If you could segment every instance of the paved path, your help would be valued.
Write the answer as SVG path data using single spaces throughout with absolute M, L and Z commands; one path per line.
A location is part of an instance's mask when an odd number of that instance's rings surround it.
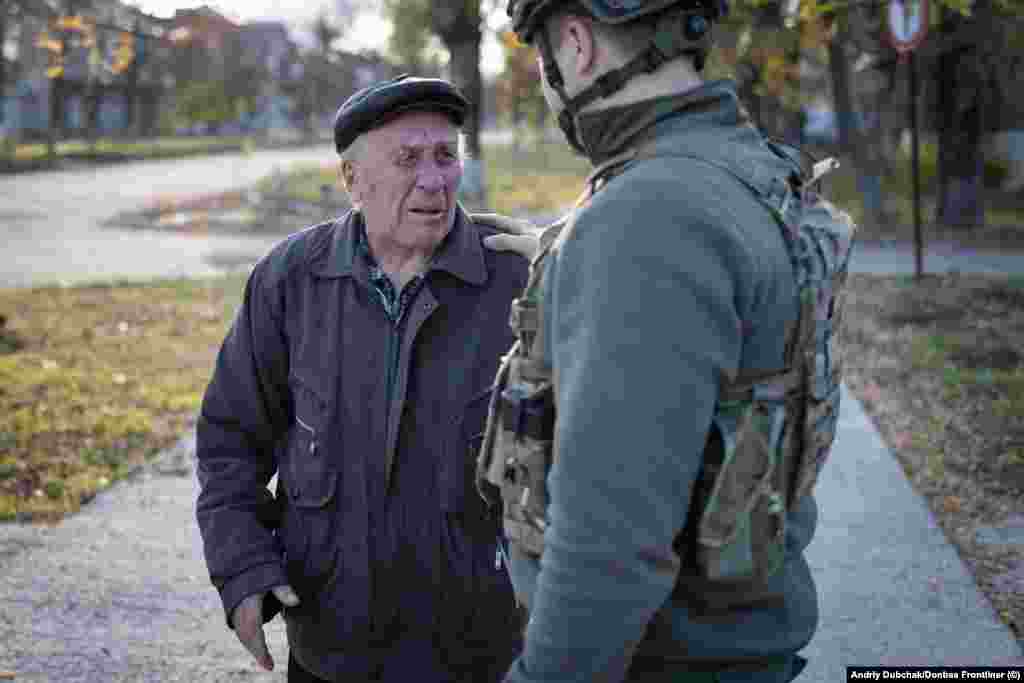
M 814 638 L 803 654 L 811 660 L 800 681 L 815 682 L 846 681 L 845 667 L 853 665 L 1024 665 L 1024 654 L 1009 630 L 1000 622 L 921 497 L 915 493 L 859 402 L 844 388 L 839 432 L 835 447 L 816 489 L 820 511 L 819 526 L 807 553 L 820 597 L 821 624 Z
M 225 625 L 219 600 L 209 583 L 193 509 L 197 485 L 191 464 L 192 435 L 144 472 L 103 492 L 79 514 L 52 528 L 0 524 L 0 669 L 16 672 L 16 683 L 218 683 L 283 680 L 283 674 L 267 674 L 258 669 Z M 288 658 L 282 621 L 278 618 L 268 627 L 268 642 L 281 672 Z
M 80 514 L 53 529 L 0 525 L 0 668 L 18 671 L 17 681 L 192 681 L 283 680 L 283 676 L 259 673 L 225 628 L 216 596 L 208 584 L 192 512 L 195 490 L 188 436 L 176 451 L 165 454 L 158 467 L 106 492 Z M 837 446 L 818 486 L 822 520 L 808 553 L 821 594 L 821 627 L 804 653 L 812 660 L 801 681 L 842 681 L 846 665 L 967 665 L 1024 664 L 1020 646 L 998 620 L 920 498 L 911 487 L 859 403 L 846 392 Z M 330 149 L 306 150 L 107 168 L 94 178 L 91 173 L 71 172 L 0 179 L 0 236 L 6 255 L 0 262 L 0 285 L 23 285 L 60 276 L 70 279 L 211 272 L 210 258 L 224 249 L 242 257 L 260 254 L 272 240 L 200 239 L 158 234 L 122 233 L 96 227 L 97 222 L 117 211 L 133 208 L 156 192 L 204 192 L 246 185 L 285 161 L 330 159 Z M 934 244 L 925 259 L 925 271 L 1024 272 L 1024 257 L 957 250 Z M 914 263 L 910 248 L 862 245 L 854 257 L 854 271 L 913 273 Z M 275 656 L 283 665 L 285 648 L 278 619 L 269 639 Z
M 944 241 L 928 245 L 923 255 L 923 273 L 943 273 L 955 270 L 980 273 L 1024 273 L 1024 253 L 1007 253 L 994 250 L 980 250 L 964 248 Z M 856 246 L 850 268 L 855 272 L 882 274 L 904 273 L 913 274 L 915 269 L 915 255 L 912 245 L 904 243 L 863 243 Z
M 50 282 L 213 274 L 225 265 L 246 264 L 255 261 L 275 240 L 269 237 L 191 236 L 159 231 L 122 230 L 102 227 L 103 221 L 123 211 L 140 208 L 161 197 L 181 197 L 248 187 L 276 169 L 297 162 L 322 163 L 337 159 L 331 145 L 320 145 L 312 147 L 254 151 L 251 155 L 236 153 L 186 159 L 126 163 L 48 173 L 44 172 L 0 177 L 0 239 L 4 256 L 0 260 L 0 287 L 22 286 Z

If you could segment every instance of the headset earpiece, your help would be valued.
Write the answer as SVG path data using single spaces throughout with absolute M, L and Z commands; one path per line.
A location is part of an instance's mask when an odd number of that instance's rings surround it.
M 701 14 L 687 14 L 684 25 L 684 35 L 687 40 L 693 42 L 701 41 L 707 33 L 709 28 L 709 21 Z

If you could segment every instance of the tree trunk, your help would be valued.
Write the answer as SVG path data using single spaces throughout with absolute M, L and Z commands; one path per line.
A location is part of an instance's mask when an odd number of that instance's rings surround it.
M 483 86 L 480 72 L 481 24 L 480 0 L 453 1 L 432 4 L 430 15 L 433 32 L 442 40 L 450 55 L 450 78 L 469 100 L 470 107 L 464 127 L 466 143 L 465 167 L 460 195 L 470 205 L 483 208 L 486 203 L 486 188 L 483 170 L 480 133 L 483 99 Z
M 446 43 L 450 56 L 451 79 L 465 95 L 471 104 L 464 126 L 464 132 L 466 144 L 465 167 L 461 193 L 467 202 L 482 207 L 486 202 L 487 191 L 483 168 L 483 158 L 480 137 L 482 122 L 483 85 L 479 67 L 480 57 L 480 33 L 477 31 L 461 40 Z
M 849 60 L 847 56 L 847 47 L 850 41 L 850 30 L 847 16 L 837 16 L 835 20 L 835 33 L 828 45 L 830 74 L 832 83 L 833 106 L 841 153 L 851 162 L 864 205 L 865 219 L 880 225 L 884 220 L 884 208 L 882 199 L 880 169 L 872 151 L 868 149 L 866 136 L 862 133 L 855 101 Z
M 133 27 L 136 49 L 132 62 L 129 66 L 128 77 L 124 94 L 125 112 L 125 129 L 132 138 L 141 138 L 142 131 L 139 100 L 140 98 L 138 85 L 141 66 L 141 59 L 148 57 L 148 50 L 151 46 L 142 42 L 138 35 L 143 29 L 137 20 Z M 138 49 L 140 44 L 145 46 L 147 52 L 142 54 Z
M 7 134 L 0 141 L 3 147 L 2 151 L 4 164 L 13 164 L 15 148 L 12 142 L 15 130 L 6 119 L 7 110 L 6 103 L 7 62 L 2 50 L 0 48 L 0 125 L 9 129 Z M 0 46 L 5 45 L 7 36 L 8 16 L 10 10 L 9 3 L 5 0 L 0 0 Z
M 49 84 L 50 114 L 47 135 L 47 156 L 48 162 L 52 167 L 57 165 L 57 142 L 62 135 L 64 110 L 62 98 L 64 94 L 63 79 L 59 77 L 51 79 Z
M 8 21 L 10 9 L 8 1 L 0 0 L 0 48 L 6 44 L 8 28 Z M 6 91 L 7 71 L 7 60 L 3 53 L 2 49 L 0 49 L 0 103 L 2 103 L 4 95 Z M 5 111 L 0 104 L 0 120 L 4 117 Z
M 97 152 L 97 146 L 100 134 L 99 126 L 103 95 L 102 89 L 95 79 L 90 74 L 85 96 L 86 110 L 86 134 L 89 145 L 90 154 L 95 155 Z
M 828 44 L 830 76 L 832 81 L 833 103 L 840 148 L 843 154 L 847 155 L 857 161 L 857 132 L 855 124 L 855 113 L 850 72 L 846 51 L 848 35 L 845 18 L 840 17 L 835 19 L 837 25 L 834 37 Z
M 985 81 L 978 47 L 975 45 L 945 52 L 936 59 L 934 74 L 936 89 L 936 123 L 939 143 L 938 156 L 938 198 L 936 222 L 952 227 L 971 228 L 984 226 L 985 219 L 982 195 L 983 157 L 981 143 L 984 131 Z M 943 33 L 953 33 L 961 29 L 965 19 L 945 9 L 942 27 Z
M 761 70 L 756 64 L 749 60 L 744 60 L 738 64 L 736 69 L 738 82 L 737 91 L 738 96 L 748 117 L 753 125 L 760 130 L 764 131 L 761 98 L 757 93 L 757 86 L 761 77 Z
M 789 143 L 795 145 L 802 145 L 803 129 L 806 113 L 798 100 L 797 106 L 789 108 L 786 114 L 786 121 L 784 133 L 784 139 Z M 800 74 L 801 49 L 804 39 L 804 22 L 797 22 L 791 44 L 786 53 L 786 59 L 790 69 L 796 74 Z M 799 93 L 802 88 L 798 79 L 795 85 Z

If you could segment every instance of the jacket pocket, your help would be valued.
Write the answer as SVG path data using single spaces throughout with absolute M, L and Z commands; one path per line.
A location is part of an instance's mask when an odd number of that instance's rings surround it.
M 339 475 L 328 456 L 326 445 L 327 402 L 311 383 L 293 375 L 289 381 L 293 396 L 294 415 L 280 472 L 286 500 L 279 532 L 289 579 L 304 600 L 308 601 L 320 590 L 333 568 L 337 551 L 337 518 L 335 501 L 339 485 Z
M 449 446 L 446 450 L 447 456 L 443 471 L 441 491 L 442 499 L 442 509 L 447 512 L 454 512 L 463 516 L 480 517 L 486 513 L 486 506 L 476 493 L 474 486 L 477 459 L 483 440 L 487 414 L 493 388 L 489 387 L 473 393 L 454 418 L 449 438 Z
M 293 399 L 294 415 L 287 455 L 285 483 L 290 502 L 299 508 L 318 508 L 326 506 L 334 496 L 337 483 L 326 447 L 326 426 L 328 410 L 327 401 L 311 383 L 292 374 L 289 380 Z

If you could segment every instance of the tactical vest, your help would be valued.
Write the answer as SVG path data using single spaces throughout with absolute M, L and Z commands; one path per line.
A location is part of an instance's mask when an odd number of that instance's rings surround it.
M 786 514 L 812 490 L 834 440 L 838 418 L 842 367 L 836 341 L 840 326 L 841 299 L 855 227 L 848 216 L 820 197 L 815 188 L 820 177 L 834 166 L 832 159 L 816 164 L 811 175 L 802 172 L 760 183 L 738 167 L 699 157 L 690 157 L 724 170 L 745 185 L 770 212 L 781 231 L 792 264 L 800 303 L 798 319 L 786 331 L 785 366 L 773 372 L 745 373 L 721 381 L 699 475 L 693 491 L 689 520 L 675 543 L 693 592 L 715 608 L 754 603 L 766 579 L 779 569 L 784 559 Z M 543 553 L 548 501 L 546 480 L 553 461 L 553 436 L 556 413 L 551 368 L 543 361 L 539 302 L 544 262 L 567 220 L 549 227 L 542 235 L 524 294 L 513 302 L 510 323 L 518 340 L 500 364 L 477 464 L 477 490 L 491 503 L 500 491 L 505 536 L 523 552 L 535 557 Z M 639 149 L 605 163 L 592 173 L 577 208 L 635 159 L 682 155 Z M 772 151 L 800 167 L 799 160 L 779 144 L 769 143 Z

